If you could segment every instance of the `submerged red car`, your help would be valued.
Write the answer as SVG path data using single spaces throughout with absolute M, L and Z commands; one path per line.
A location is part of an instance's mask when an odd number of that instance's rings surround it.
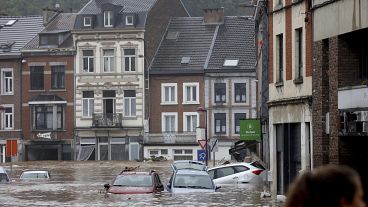
M 124 171 L 116 177 L 113 181 L 111 185 L 106 183 L 104 186 L 108 194 L 138 194 L 153 193 L 157 193 L 163 191 L 164 187 L 157 172 L 153 171 L 147 172 L 124 172 Z

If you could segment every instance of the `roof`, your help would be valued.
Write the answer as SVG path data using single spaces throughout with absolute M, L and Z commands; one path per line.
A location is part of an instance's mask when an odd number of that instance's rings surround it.
M 77 13 L 60 13 L 39 33 L 42 34 L 55 34 L 69 32 L 73 29 Z M 23 49 L 36 49 L 40 48 L 39 45 L 39 35 L 36 35 L 29 43 L 25 45 Z M 72 38 L 71 36 L 65 40 L 64 43 L 59 46 L 59 48 L 68 48 L 73 46 Z
M 225 16 L 253 16 L 254 14 L 254 8 L 245 8 L 238 5 L 243 4 L 247 1 L 252 1 L 250 0 L 181 0 L 182 3 L 186 9 L 189 15 L 193 17 L 199 17 L 203 16 L 203 9 L 208 9 L 219 8 L 223 7 L 224 9 Z
M 130 13 L 145 12 L 149 11 L 156 1 L 157 0 L 92 0 L 86 4 L 79 12 L 78 14 L 99 14 L 102 12 L 101 9 L 101 5 L 107 3 L 123 7 L 122 11 Z
M 13 16 L 15 17 L 9 16 L 5 16 L 7 17 L 0 16 L 0 25 L 4 25 L 11 20 L 17 20 L 14 24 L 10 26 L 0 26 L 0 47 L 6 45 L 11 46 L 9 51 L 5 51 L 0 49 L 0 56 L 5 56 L 20 55 L 20 49 L 26 45 L 32 38 L 44 28 L 43 23 L 43 18 L 40 16 Z
M 206 61 L 216 27 L 216 25 L 207 25 L 203 24 L 203 17 L 176 17 L 171 19 L 167 31 L 155 56 L 149 72 L 153 74 L 157 71 L 163 72 L 165 75 L 169 72 L 192 73 L 203 73 L 204 65 Z M 181 64 L 183 57 L 190 57 L 189 64 Z M 173 34 L 177 32 L 177 35 Z
M 252 19 L 237 17 L 225 17 L 225 23 L 219 27 L 218 33 L 216 39 L 207 69 L 226 69 L 243 69 L 248 71 L 246 72 L 255 72 L 256 50 L 254 40 L 254 22 Z M 239 61 L 236 67 L 224 66 L 225 59 L 230 60 L 239 60 Z
M 152 64 L 150 68 L 150 74 L 181 74 L 211 72 L 255 72 L 255 68 L 256 52 L 254 40 L 254 22 L 251 18 L 239 17 L 224 17 L 224 24 L 216 25 L 205 25 L 203 22 L 203 17 L 178 17 L 172 19 L 168 27 L 167 31 L 155 56 Z M 224 66 L 225 60 L 238 60 L 237 66 Z

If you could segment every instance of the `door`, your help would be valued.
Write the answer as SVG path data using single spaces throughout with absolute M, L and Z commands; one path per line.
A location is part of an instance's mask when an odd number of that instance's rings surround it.
M 139 143 L 130 143 L 130 151 L 129 149 L 130 155 L 130 160 L 139 160 Z
M 233 167 L 222 167 L 224 168 L 220 168 L 216 169 L 215 176 L 216 180 L 215 183 L 218 184 L 236 184 L 238 181 L 238 177 L 234 174 L 236 173 Z
M 99 138 L 98 153 L 98 160 L 109 160 L 109 155 L 108 142 L 108 138 L 106 137 L 101 137 Z

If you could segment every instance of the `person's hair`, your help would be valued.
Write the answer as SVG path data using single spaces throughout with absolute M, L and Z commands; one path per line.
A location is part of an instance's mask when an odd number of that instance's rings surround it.
M 357 186 L 357 177 L 360 182 L 359 174 L 351 168 L 344 166 L 329 165 L 318 168 L 311 172 L 307 172 L 296 179 L 290 187 L 287 196 L 285 207 L 339 207 L 341 198 L 344 198 L 348 203 L 352 203 Z

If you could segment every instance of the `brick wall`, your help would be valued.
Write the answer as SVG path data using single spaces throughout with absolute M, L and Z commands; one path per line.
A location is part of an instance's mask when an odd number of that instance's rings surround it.
M 309 6 L 309 1 L 305 1 L 305 6 L 306 10 L 305 11 L 306 15 L 305 20 L 307 20 L 309 21 L 305 21 L 305 53 L 305 63 L 306 77 L 308 77 L 312 76 L 312 30 L 313 32 L 312 23 L 313 21 L 312 16 L 313 16 L 309 9 L 310 5 Z

